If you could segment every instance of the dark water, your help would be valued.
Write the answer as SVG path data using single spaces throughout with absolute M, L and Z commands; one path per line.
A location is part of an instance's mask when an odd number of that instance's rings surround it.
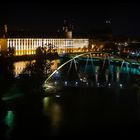
M 139 105 L 137 101 L 137 94 L 129 91 L 120 91 L 119 94 L 110 89 L 110 90 L 103 88 L 91 88 L 93 89 L 87 88 L 80 89 L 76 88 L 68 88 L 63 92 L 59 93 L 60 97 L 58 97 L 55 95 L 48 97 L 40 98 L 38 95 L 32 96 L 23 97 L 15 101 L 11 102 L 9 106 L 9 110 L 7 110 L 6 123 L 8 125 L 5 131 L 7 137 L 18 138 L 18 139 L 23 138 L 47 137 L 49 136 L 86 135 L 97 135 L 101 133 L 107 135 L 108 133 L 112 133 L 120 135 L 129 135 L 130 132 L 135 131 L 135 132 L 139 130 L 137 127 L 139 126 Z
M 139 105 L 137 101 L 137 94 L 129 91 L 120 91 L 119 94 L 110 89 L 110 90 L 103 88 L 93 88 L 95 89 L 85 88 L 81 89 L 75 88 L 68 88 L 63 92 L 59 93 L 60 97 L 58 97 L 55 95 L 49 97 L 39 98 L 39 95 L 34 96 L 30 96 L 24 97 L 10 104 L 9 120 L 8 119 L 7 120 L 7 124 L 9 122 L 9 126 L 6 131 L 10 129 L 9 133 L 6 135 L 15 138 L 25 138 L 46 137 L 51 136 L 84 135 L 86 136 L 91 135 L 95 135 L 102 134 L 107 135 L 110 133 L 120 135 L 129 135 L 132 131 L 136 132 L 140 129 L 136 127 L 140 126 L 139 125 Z
M 41 75 L 36 75 L 38 76 L 24 77 L 23 79 L 13 78 L 4 82 L 10 81 L 7 87 L 2 90 L 4 95 L 9 95 L 7 96 L 2 96 L 3 102 L 1 102 L 1 123 L 0 127 L 1 131 L 1 138 L 14 139 L 39 138 L 53 136 L 71 136 L 75 135 L 82 136 L 90 136 L 88 135 L 96 136 L 105 135 L 107 136 L 111 134 L 118 135 L 122 135 L 129 136 L 133 131 L 136 135 L 138 133 L 140 124 L 140 90 L 138 82 L 131 79 L 139 79 L 139 75 L 136 75 L 132 78 L 129 77 L 130 82 L 128 88 L 122 88 L 114 87 L 110 88 L 104 87 L 65 87 L 60 91 L 48 96 L 43 95 L 40 89 L 41 79 Z M 119 80 L 124 79 L 128 80 L 126 76 L 125 78 L 119 78 Z M 117 77 L 113 79 L 117 81 Z M 113 75 L 116 75 L 115 71 Z M 41 73 L 41 71 L 38 72 Z

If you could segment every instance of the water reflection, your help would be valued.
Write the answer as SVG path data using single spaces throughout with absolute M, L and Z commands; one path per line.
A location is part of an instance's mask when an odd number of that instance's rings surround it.
M 121 68 L 117 66 L 116 69 L 116 82 L 119 82 L 120 80 L 120 70 Z
M 60 64 L 60 60 L 58 59 L 56 60 L 52 60 L 51 63 L 52 64 L 51 67 L 52 72 L 57 69 Z
M 31 63 L 28 61 L 21 61 L 19 62 L 15 62 L 14 65 L 14 72 L 16 77 L 23 72 L 24 69 L 26 68 L 27 64 Z
M 43 111 L 44 115 L 47 115 L 48 110 L 49 106 L 49 97 L 45 97 L 43 100 Z
M 91 62 L 86 61 L 85 66 L 84 64 L 81 68 L 80 66 L 79 68 L 78 61 L 74 61 L 73 65 L 72 66 L 70 62 L 70 66 L 66 68 L 66 67 L 63 68 L 58 71 L 53 75 L 51 80 L 53 80 L 55 88 L 56 87 L 61 85 L 60 82 L 65 84 L 63 86 L 67 85 L 68 87 L 68 83 L 71 82 L 70 79 L 72 80 L 72 76 L 73 77 L 75 78 L 76 74 L 79 75 L 79 73 L 83 73 L 82 75 L 87 75 L 82 78 L 83 79 L 87 79 L 96 83 L 95 86 L 98 83 L 102 82 L 107 84 L 108 82 L 112 83 L 116 82 L 117 83 L 121 83 L 122 81 L 122 74 L 126 76 L 126 77 L 129 77 L 129 75 L 140 75 L 140 72 L 138 68 L 128 66 L 128 64 L 123 62 L 122 63 L 120 66 L 113 64 L 107 63 L 103 63 L 103 65 L 104 66 L 95 64 L 93 61 Z M 26 61 L 22 61 L 20 62 L 15 62 L 14 65 L 15 69 L 14 70 L 16 76 L 17 76 L 23 72 L 23 71 L 26 67 L 28 65 L 33 62 Z M 46 74 L 52 73 L 54 71 L 61 65 L 61 61 L 59 60 L 54 60 L 50 61 L 48 60 L 47 59 L 46 64 L 50 64 L 50 68 L 47 67 L 46 71 L 45 69 Z M 75 81 L 74 83 L 80 80 L 81 78 L 81 76 L 80 75 L 79 79 L 73 79 Z M 65 71 L 68 71 L 69 69 L 69 72 L 66 76 Z M 93 74 L 94 80 L 91 78 L 88 77 L 92 77 Z M 87 84 L 90 85 L 94 85 L 92 82 L 91 84 Z M 76 69 L 75 71 L 70 69 Z M 89 83 L 89 81 L 85 80 L 88 81 L 85 83 Z M 68 70 L 63 70 L 63 69 L 67 69 Z M 67 81 L 67 84 L 64 82 Z M 76 86 L 79 84 L 75 84 Z M 77 64 L 74 63 L 76 62 Z M 124 78 L 123 81 L 124 83 Z M 98 63 L 100 63 L 99 61 Z M 127 79 L 129 78 L 125 78 Z
M 140 106 L 136 107 L 136 93 L 140 93 L 139 82 L 139 73 L 138 69 L 130 67 L 124 66 L 113 65 L 109 64 L 107 68 L 104 63 L 104 68 L 96 62 L 96 64 L 88 63 L 86 66 L 86 71 L 84 65 L 80 67 L 77 63 L 72 66 L 72 68 L 77 70 L 69 70 L 69 77 L 66 73 L 69 69 L 69 65 L 58 71 L 56 73 L 49 83 L 45 83 L 49 91 L 53 93 L 48 97 L 41 96 L 40 91 L 40 87 L 42 82 L 37 83 L 40 79 L 38 75 L 41 71 L 42 76 L 45 73 L 38 69 L 37 73 L 34 73 L 38 79 L 30 77 L 16 80 L 17 83 L 13 84 L 13 82 L 11 87 L 7 86 L 10 93 L 14 95 L 16 92 L 19 96 L 20 91 L 17 90 L 19 85 L 17 84 L 20 80 L 21 91 L 27 93 L 20 99 L 16 100 L 3 98 L 4 101 L 9 101 L 8 106 L 10 103 L 10 110 L 8 110 L 5 119 L 5 123 L 7 124 L 8 128 L 6 132 L 7 137 L 10 137 L 13 129 L 15 129 L 14 134 L 16 138 L 19 131 L 19 135 L 18 139 L 25 135 L 26 135 L 26 139 L 30 135 L 36 136 L 37 135 L 42 136 L 42 133 L 54 135 L 63 132 L 65 135 L 65 129 L 68 134 L 77 133 L 79 131 L 81 135 L 86 133 L 81 133 L 81 128 L 84 132 L 88 132 L 93 130 L 93 126 L 97 130 L 96 128 L 101 126 L 101 123 L 105 123 L 106 127 L 108 127 L 109 121 L 111 126 L 113 121 L 114 125 L 119 122 L 121 123 L 128 120 L 128 122 L 137 119 L 136 111 L 137 109 L 139 113 L 139 107 Z M 15 69 L 15 73 L 18 75 L 23 72 L 23 71 L 30 62 L 24 62 L 14 62 Z M 50 61 L 46 60 L 45 65 L 49 66 L 51 72 L 57 69 L 60 64 L 59 60 Z M 128 83 L 127 87 L 132 86 L 132 84 L 137 83 L 133 90 L 128 91 L 129 89 L 124 89 Z M 62 87 L 64 89 L 59 92 L 57 91 Z M 107 88 L 99 88 L 101 87 L 109 87 Z M 43 99 L 43 106 L 42 103 L 42 97 Z M 15 128 L 15 124 L 18 126 Z M 95 87 L 97 88 L 90 88 Z M 121 94 L 126 93 L 128 94 Z
M 112 60 L 112 63 L 108 62 L 100 61 L 99 62 L 92 60 L 94 61 L 89 61 L 87 57 L 87 60 L 78 60 L 71 62 L 57 71 L 53 74 L 50 80 L 51 84 L 57 89 L 57 87 L 62 87 L 62 88 L 66 86 L 68 87 L 71 86 L 78 87 L 83 86 L 83 83 L 85 83 L 85 87 L 89 86 L 106 87 L 114 88 L 115 87 L 123 88 L 127 88 L 127 84 L 130 82 L 132 76 L 133 77 L 135 75 L 139 76 L 140 74 L 140 70 L 134 66 L 129 65 L 123 61 L 121 64 L 115 63 Z M 44 85 L 44 87 L 47 87 L 47 85 Z M 76 61 L 76 65 L 75 67 L 75 63 Z
M 60 127 L 62 120 L 62 109 L 60 104 L 56 101 L 54 97 L 53 98 L 49 97 L 45 97 L 43 100 L 43 112 L 46 117 L 50 118 L 50 121 L 51 133 L 55 134 L 57 132 Z
M 51 116 L 52 120 L 52 126 L 57 128 L 57 125 L 58 127 L 61 121 L 61 108 L 59 104 L 58 103 L 54 103 L 51 108 L 51 114 L 52 118 Z
M 10 138 L 11 136 L 12 131 L 14 128 L 14 123 L 15 125 L 14 118 L 15 116 L 13 111 L 12 110 L 8 110 L 10 111 L 7 111 L 7 113 L 5 117 L 5 123 L 8 127 L 8 128 L 5 135 L 6 135 L 7 138 Z
M 14 71 L 15 77 L 19 76 L 19 74 L 24 73 L 22 72 L 26 69 L 25 68 L 29 67 L 29 65 L 31 65 L 35 63 L 37 61 L 33 60 L 31 61 L 23 61 L 15 62 L 13 63 L 14 67 Z M 46 59 L 46 63 L 47 69 L 46 68 L 47 73 L 51 73 L 55 70 L 56 70 L 60 63 L 60 60 L 58 59 L 56 60 L 51 60 L 53 61 L 47 60 Z M 49 66 L 50 64 L 50 68 Z M 49 68 L 51 69 L 48 69 Z
M 109 75 L 109 70 L 106 70 L 105 75 L 106 80 L 107 84 L 109 80 L 109 76 L 108 73 Z

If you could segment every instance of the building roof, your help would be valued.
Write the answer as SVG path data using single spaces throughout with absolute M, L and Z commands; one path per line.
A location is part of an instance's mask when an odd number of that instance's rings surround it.
M 7 35 L 8 38 L 57 38 L 58 36 L 61 37 L 59 35 L 55 33 L 50 33 L 49 31 L 49 33 L 37 31 L 29 31 L 22 30 L 18 31 L 9 31 Z
M 7 38 L 66 38 L 66 34 L 62 32 L 55 32 L 57 33 L 52 32 L 48 32 L 34 31 L 29 31 L 21 30 L 19 31 L 9 31 L 7 35 Z M 85 33 L 73 33 L 73 38 L 89 38 L 89 36 Z

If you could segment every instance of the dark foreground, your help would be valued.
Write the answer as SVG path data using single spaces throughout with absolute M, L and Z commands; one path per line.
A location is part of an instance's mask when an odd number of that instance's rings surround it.
M 117 135 L 115 136 L 121 135 L 128 136 L 133 133 L 138 134 L 139 131 L 140 121 L 139 96 L 138 94 L 129 90 L 123 90 L 117 91 L 113 89 L 99 88 L 68 88 L 61 92 L 48 97 L 41 97 L 38 93 L 34 93 L 27 95 L 22 96 L 9 101 L 5 101 L 5 113 L 6 111 L 5 123 L 2 123 L 0 127 L 1 129 L 1 137 L 9 139 L 16 139 L 41 138 L 53 136 L 91 136 L 100 136 L 102 135 L 106 136 Z

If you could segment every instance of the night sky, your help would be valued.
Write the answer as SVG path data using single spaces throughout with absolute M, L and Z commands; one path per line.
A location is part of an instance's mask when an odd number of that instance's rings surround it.
M 76 31 L 83 32 L 87 32 L 91 30 L 96 27 L 96 26 L 105 24 L 106 20 L 110 20 L 111 22 L 111 26 L 114 34 L 117 35 L 140 36 L 140 4 L 136 3 L 123 3 L 119 2 L 111 3 L 93 3 L 95 4 L 89 3 L 80 3 L 82 4 L 66 2 L 65 4 L 63 3 L 55 3 L 54 1 L 54 4 L 50 3 L 49 4 L 45 3 L 37 3 L 33 2 L 27 3 L 28 2 L 22 3 L 15 2 L 13 3 L 2 3 L 0 6 L 0 24 L 7 24 L 10 29 L 27 29 L 45 31 L 49 31 L 56 32 L 58 28 L 62 26 L 65 19 L 69 21 L 73 22 Z

